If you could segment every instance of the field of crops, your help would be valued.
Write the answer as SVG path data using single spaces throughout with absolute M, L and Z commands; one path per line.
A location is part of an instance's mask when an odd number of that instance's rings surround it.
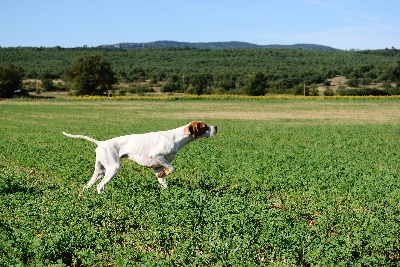
M 258 266 L 262 265 L 297 266 L 399 266 L 400 259 L 400 99 L 324 99 L 313 99 L 171 100 L 9 100 L 0 102 L 0 266 L 24 265 L 85 266 L 211 266 Z M 98 195 L 94 187 L 82 194 L 82 188 L 92 175 L 95 144 L 62 136 L 61 131 L 86 135 L 102 140 L 121 135 L 171 129 L 186 124 L 193 120 L 202 120 L 211 125 L 219 125 L 216 138 L 197 140 L 179 152 L 174 162 L 175 172 L 166 178 L 169 188 L 162 190 L 152 171 L 127 160 L 122 161 L 120 173 L 109 183 L 104 194 Z

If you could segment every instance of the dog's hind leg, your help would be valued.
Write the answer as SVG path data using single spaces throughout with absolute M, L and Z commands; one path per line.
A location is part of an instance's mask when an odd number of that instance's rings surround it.
M 95 169 L 92 177 L 88 183 L 84 186 L 83 190 L 89 189 L 91 187 L 98 181 L 105 172 L 105 168 L 104 167 L 100 162 L 101 161 L 96 160 L 95 167 Z
M 96 162 L 99 162 L 102 166 L 105 172 L 104 176 L 100 183 L 97 186 L 97 190 L 99 194 L 104 192 L 104 189 L 107 183 L 119 172 L 120 164 L 120 160 L 118 155 L 118 151 L 115 149 L 111 149 L 107 146 L 103 147 L 100 146 L 96 148 Z M 97 177 L 97 179 L 99 178 L 101 177 Z
M 104 189 L 106 185 L 119 171 L 119 164 L 117 164 L 106 168 L 105 175 L 101 182 L 97 185 L 97 190 L 99 194 L 104 192 Z

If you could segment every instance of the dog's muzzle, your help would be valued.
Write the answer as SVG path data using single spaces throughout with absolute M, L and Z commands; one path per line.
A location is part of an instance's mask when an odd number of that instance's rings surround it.
M 208 131 L 209 133 L 209 137 L 212 137 L 216 135 L 217 133 L 217 126 L 210 126 Z

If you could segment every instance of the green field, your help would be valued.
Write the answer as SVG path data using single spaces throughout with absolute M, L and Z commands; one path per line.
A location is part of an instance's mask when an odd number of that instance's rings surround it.
M 0 101 L 0 266 L 26 265 L 53 266 L 258 266 L 266 265 L 291 266 L 399 266 L 400 260 L 400 99 L 310 99 L 210 100 L 10 100 Z M 93 170 L 95 144 L 65 137 L 60 131 L 86 135 L 102 140 L 121 135 L 171 129 L 186 124 L 193 120 L 202 120 L 211 125 L 219 125 L 216 138 L 197 140 L 179 152 L 174 162 L 175 172 L 166 178 L 169 188 L 162 190 L 152 171 L 127 160 L 122 161 L 120 173 L 109 183 L 104 194 L 98 195 L 94 187 L 80 195 Z

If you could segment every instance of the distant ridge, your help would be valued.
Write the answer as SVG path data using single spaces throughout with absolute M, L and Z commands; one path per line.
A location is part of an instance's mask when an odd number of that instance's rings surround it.
M 313 44 L 305 44 L 283 45 L 260 45 L 244 42 L 233 41 L 227 42 L 198 42 L 194 43 L 188 42 L 166 41 L 154 41 L 156 42 L 134 43 L 129 43 L 127 42 L 109 45 L 101 45 L 100 47 L 106 48 L 125 49 L 153 48 L 186 48 L 209 49 L 220 49 L 243 48 L 272 48 L 281 49 L 279 48 L 292 49 L 317 50 L 324 51 L 338 51 L 340 50 L 328 46 Z

